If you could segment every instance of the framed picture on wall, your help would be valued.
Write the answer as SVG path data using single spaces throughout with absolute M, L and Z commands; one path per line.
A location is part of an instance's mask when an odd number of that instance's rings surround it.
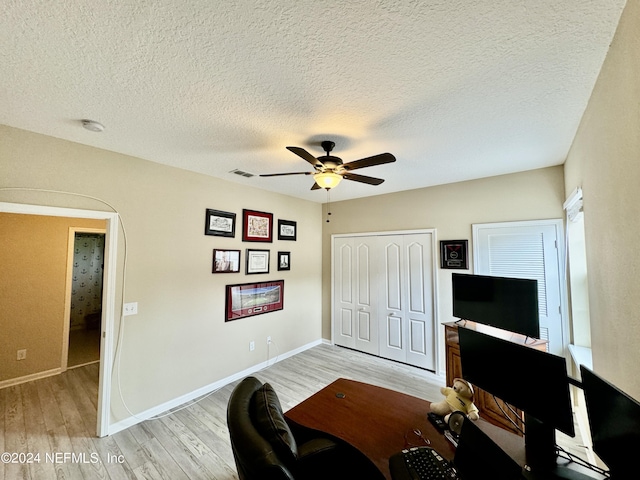
M 287 252 L 282 251 L 278 252 L 278 269 L 279 271 L 283 271 L 290 270 L 291 262 L 290 256 L 290 252 Z
M 205 235 L 210 235 L 228 237 L 235 237 L 235 226 L 236 214 L 212 209 L 206 209 L 205 230 Z
M 440 242 L 441 266 L 442 269 L 468 269 L 468 240 L 444 240 Z
M 272 242 L 273 214 L 253 210 L 243 209 L 243 241 L 254 242 Z
M 278 221 L 278 240 L 283 240 L 296 241 L 297 231 L 297 223 L 298 222 L 280 219 Z
M 246 274 L 256 274 L 269 273 L 270 251 L 268 250 L 247 249 L 246 260 Z
M 284 280 L 279 280 L 275 281 L 247 283 L 235 285 L 226 285 L 225 322 L 284 309 L 283 308 L 284 294 Z
M 213 262 L 212 273 L 236 273 L 240 272 L 240 258 L 241 254 L 240 250 L 231 250 L 213 249 Z

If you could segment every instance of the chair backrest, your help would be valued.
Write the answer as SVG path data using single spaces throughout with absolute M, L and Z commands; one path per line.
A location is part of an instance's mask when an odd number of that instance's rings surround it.
M 246 377 L 234 389 L 230 397 L 227 410 L 227 419 L 232 449 L 240 480 L 294 480 L 292 473 L 276 452 L 273 445 L 261 434 L 255 422 L 255 395 L 263 388 L 263 384 L 255 377 Z

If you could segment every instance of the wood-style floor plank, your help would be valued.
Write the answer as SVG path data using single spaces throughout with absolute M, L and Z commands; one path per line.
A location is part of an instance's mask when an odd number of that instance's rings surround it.
M 21 385 L 25 418 L 25 432 L 27 435 L 28 452 L 49 452 L 52 450 L 47 433 L 45 422 L 36 385 L 32 382 Z M 30 473 L 33 478 L 56 478 L 56 470 L 53 463 L 40 461 L 29 464 Z
M 189 405 L 136 425 L 109 437 L 99 438 L 95 437 L 97 407 L 99 364 L 92 364 L 68 370 L 63 374 L 0 390 L 0 451 L 24 453 L 73 454 L 88 461 L 66 461 L 26 465 L 0 463 L 0 480 L 57 478 L 67 480 L 136 480 L 140 479 L 185 480 L 238 480 L 226 424 L 226 405 L 236 382 L 229 384 Z M 340 377 L 361 381 L 396 390 L 432 401 L 441 399 L 440 389 L 444 380 L 427 371 L 338 347 L 321 345 L 279 362 L 273 357 L 271 366 L 254 374 L 260 381 L 271 383 L 286 411 Z

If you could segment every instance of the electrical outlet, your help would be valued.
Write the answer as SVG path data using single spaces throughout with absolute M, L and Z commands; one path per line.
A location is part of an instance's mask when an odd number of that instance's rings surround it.
M 250 351 L 254 351 L 255 349 L 255 343 L 256 342 L 252 341 L 250 343 Z
M 26 359 L 27 351 L 26 349 L 21 349 L 17 351 L 17 359 L 18 361 Z
M 124 316 L 135 315 L 138 313 L 138 303 L 136 302 L 132 302 L 130 303 L 125 303 L 123 306 L 123 314 Z
M 267 343 L 268 345 L 271 344 L 271 336 L 267 336 Z

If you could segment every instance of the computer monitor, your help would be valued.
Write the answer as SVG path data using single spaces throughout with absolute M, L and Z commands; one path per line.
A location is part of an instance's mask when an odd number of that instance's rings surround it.
M 538 289 L 537 280 L 518 278 L 511 278 L 453 273 L 452 278 L 453 304 L 453 316 L 462 319 L 473 321 L 539 339 L 539 322 Z
M 471 420 L 462 422 L 461 430 L 453 461 L 459 477 L 465 480 L 479 479 L 484 480 L 521 480 L 522 476 L 522 467 L 512 458 Z
M 575 436 L 569 384 L 565 359 L 561 357 L 529 347 L 479 332 L 461 326 L 458 330 L 462 374 L 463 378 L 483 390 L 492 394 L 525 413 L 525 441 L 527 461 L 532 468 L 540 470 L 552 467 L 556 463 L 555 430 L 559 430 L 570 436 Z
M 640 403 L 581 364 L 580 369 L 594 451 L 607 466 L 613 479 L 620 478 L 630 478 L 625 476 L 637 463 L 635 455 L 640 451 Z

